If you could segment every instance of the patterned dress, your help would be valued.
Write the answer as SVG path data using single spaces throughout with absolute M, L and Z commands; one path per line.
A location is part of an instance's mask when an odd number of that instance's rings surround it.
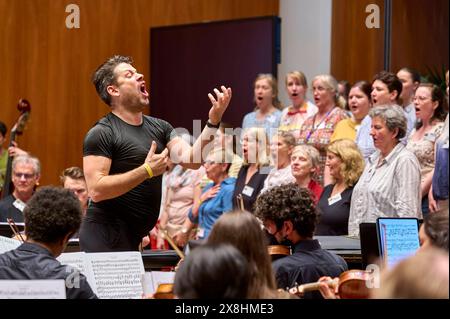
M 300 131 L 298 143 L 301 144 L 306 144 L 314 146 L 320 153 L 318 181 L 323 187 L 323 175 L 326 158 L 326 148 L 330 142 L 331 137 L 338 122 L 348 117 L 345 111 L 335 106 L 333 109 L 329 111 L 325 117 L 319 122 L 316 118 L 317 114 L 308 118 L 304 123 Z

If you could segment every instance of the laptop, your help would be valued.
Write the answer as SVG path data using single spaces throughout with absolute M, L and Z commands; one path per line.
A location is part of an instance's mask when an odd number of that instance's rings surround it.
M 379 249 L 379 253 L 384 265 L 389 268 L 393 268 L 399 262 L 415 254 L 420 247 L 419 238 L 419 220 L 416 218 L 377 218 L 377 226 L 376 224 Z
M 365 268 L 370 264 L 374 264 L 378 262 L 380 256 L 379 251 L 377 231 L 376 223 L 362 223 L 359 225 L 360 235 L 360 239 L 361 253 L 363 268 Z

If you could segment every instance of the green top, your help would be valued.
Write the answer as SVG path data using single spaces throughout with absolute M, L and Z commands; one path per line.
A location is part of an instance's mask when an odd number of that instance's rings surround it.
M 8 156 L 8 152 L 5 150 L 0 153 L 0 189 L 3 187 L 5 175 L 6 173 L 6 169 Z

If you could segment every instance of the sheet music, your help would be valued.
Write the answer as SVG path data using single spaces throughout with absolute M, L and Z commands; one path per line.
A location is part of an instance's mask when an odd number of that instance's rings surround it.
M 21 245 L 21 242 L 18 240 L 2 236 L 0 236 L 0 254 L 7 252 L 11 250 L 15 249 Z
M 415 254 L 420 245 L 419 242 L 417 220 L 411 219 L 385 219 L 380 223 L 381 229 L 381 243 L 387 259 L 387 265 L 391 268 L 400 261 Z
M 57 280 L 0 280 L 0 299 L 66 299 L 65 283 L 63 279 Z
M 143 290 L 141 279 L 145 272 L 142 259 L 140 252 L 116 252 L 114 253 L 104 253 L 86 254 L 91 264 L 93 274 L 93 278 L 96 284 L 98 298 L 113 299 L 138 299 L 142 298 Z
M 89 282 L 89 277 L 90 276 L 86 275 L 90 273 L 89 265 L 86 261 L 86 253 L 82 252 L 77 252 L 73 253 L 62 253 L 57 259 L 60 263 L 65 265 L 69 265 L 80 270 L 80 272 L 84 274 L 88 279 L 88 281 L 91 285 L 92 286 L 91 282 Z
M 145 273 L 141 254 L 137 252 L 90 253 L 77 252 L 75 253 L 63 253 L 57 258 L 61 263 L 78 268 L 86 277 L 91 287 L 98 297 L 102 299 L 140 299 L 144 293 L 142 279 Z

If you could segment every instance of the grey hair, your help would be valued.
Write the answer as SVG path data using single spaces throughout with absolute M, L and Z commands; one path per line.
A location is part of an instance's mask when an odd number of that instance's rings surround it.
M 312 167 L 317 168 L 320 164 L 320 154 L 318 150 L 314 147 L 311 145 L 304 144 L 300 144 L 295 147 L 291 156 L 296 153 L 301 153 L 299 154 L 305 155 L 311 161 Z
M 19 155 L 15 156 L 12 163 L 12 166 L 13 172 L 18 163 L 19 164 L 32 164 L 34 172 L 36 175 L 40 175 L 41 171 L 41 165 L 39 159 L 35 157 L 28 155 L 23 154 L 25 155 Z
M 407 121 L 404 112 L 403 108 L 398 105 L 381 105 L 371 109 L 369 112 L 369 116 L 373 119 L 373 118 L 378 117 L 384 121 L 387 127 L 390 131 L 394 131 L 397 127 L 398 133 L 395 139 L 399 140 L 406 136 L 407 128 Z

